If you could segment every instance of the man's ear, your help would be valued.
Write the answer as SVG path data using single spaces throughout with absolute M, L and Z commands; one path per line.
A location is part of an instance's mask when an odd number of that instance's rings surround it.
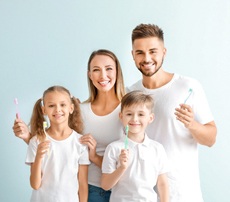
M 134 54 L 133 50 L 131 50 L 131 54 L 134 61 Z

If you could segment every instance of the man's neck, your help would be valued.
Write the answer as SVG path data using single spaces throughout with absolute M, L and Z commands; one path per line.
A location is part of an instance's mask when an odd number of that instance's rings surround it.
M 154 75 L 150 77 L 143 76 L 142 82 L 144 87 L 148 89 L 156 89 L 161 87 L 165 85 L 171 81 L 172 79 L 174 74 L 166 72 L 162 70 L 158 72 Z

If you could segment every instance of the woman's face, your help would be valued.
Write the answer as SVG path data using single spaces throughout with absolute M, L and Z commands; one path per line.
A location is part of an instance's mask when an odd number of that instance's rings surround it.
M 116 68 L 116 64 L 114 60 L 108 56 L 104 55 L 97 55 L 91 60 L 90 65 L 90 69 L 88 73 L 88 75 L 91 80 L 93 84 L 98 90 L 99 91 L 105 92 L 109 91 L 113 89 L 114 91 L 114 86 L 116 82 L 116 73 L 117 75 Z

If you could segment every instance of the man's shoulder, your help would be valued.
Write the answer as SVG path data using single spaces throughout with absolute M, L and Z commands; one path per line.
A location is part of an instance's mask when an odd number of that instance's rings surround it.
M 141 90 L 143 86 L 142 84 L 142 80 L 141 79 L 139 80 L 130 86 L 126 87 L 126 91 L 129 92 L 136 90 Z

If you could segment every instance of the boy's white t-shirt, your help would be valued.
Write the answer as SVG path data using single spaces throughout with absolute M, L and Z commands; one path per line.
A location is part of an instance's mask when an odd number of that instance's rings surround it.
M 186 103 L 191 106 L 193 111 L 195 120 L 203 124 L 213 121 L 213 117 L 211 112 L 204 92 L 202 87 L 198 81 L 194 79 L 176 74 L 175 73 L 171 81 L 162 87 L 155 89 L 148 89 L 144 87 L 141 80 L 129 87 L 126 91 L 140 90 L 153 96 L 155 103 L 154 111 L 155 119 L 146 129 L 148 136 L 152 139 L 161 143 L 164 147 L 171 165 L 169 174 L 170 196 L 170 202 L 202 202 L 203 200 L 200 186 L 198 160 L 198 145 L 196 141 L 185 127 L 184 124 L 177 120 L 175 114 L 175 108 L 180 108 L 179 104 L 183 103 L 189 94 L 189 89 L 192 89 L 192 93 Z
M 78 171 L 79 165 L 86 165 L 90 164 L 88 156 L 88 148 L 80 143 L 78 139 L 82 136 L 74 131 L 67 139 L 59 141 L 55 140 L 49 136 L 47 136 L 51 143 L 49 151 L 44 157 L 42 163 L 42 180 L 41 187 L 37 190 L 32 190 L 31 202 L 75 202 L 79 201 L 78 191 L 79 187 L 78 176 Z M 27 152 L 26 160 L 25 162 L 29 165 L 34 162 L 38 145 L 40 143 L 36 136 L 35 136 L 30 140 Z
M 131 141 L 133 140 L 128 139 L 129 159 L 129 164 L 127 169 L 113 188 L 111 193 L 110 202 L 157 202 L 157 195 L 153 188 L 156 185 L 158 177 L 161 174 L 167 173 L 169 169 L 168 164 L 166 153 L 162 145 L 155 141 L 148 138 L 146 135 L 143 143 L 138 143 Z M 122 150 L 125 146 L 125 137 L 122 137 L 121 139 L 110 144 L 107 146 L 103 160 L 102 169 L 102 173 L 111 173 L 115 171 L 119 165 L 119 156 Z

